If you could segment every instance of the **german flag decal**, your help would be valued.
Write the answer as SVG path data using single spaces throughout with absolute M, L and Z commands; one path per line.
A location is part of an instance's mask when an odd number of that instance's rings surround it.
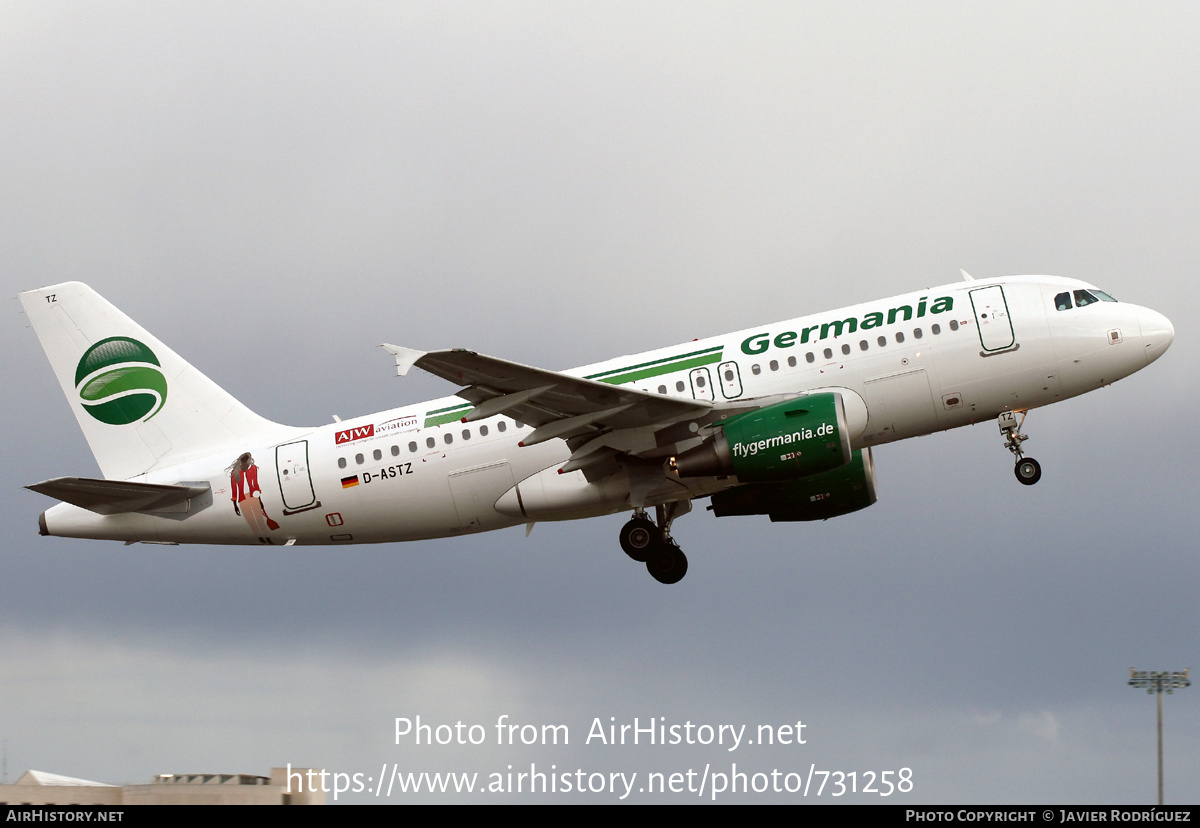
M 341 482 L 343 489 L 350 488 L 359 485 L 359 479 L 357 474 L 348 477 L 342 478 Z

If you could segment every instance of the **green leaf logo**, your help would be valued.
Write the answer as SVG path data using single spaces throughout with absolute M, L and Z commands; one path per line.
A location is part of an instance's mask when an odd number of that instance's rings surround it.
M 76 387 L 85 410 L 99 421 L 112 425 L 125 425 L 150 419 L 162 409 L 167 397 L 167 383 L 155 354 L 141 342 L 127 337 L 110 337 L 96 343 L 85 352 L 78 363 L 75 379 Z

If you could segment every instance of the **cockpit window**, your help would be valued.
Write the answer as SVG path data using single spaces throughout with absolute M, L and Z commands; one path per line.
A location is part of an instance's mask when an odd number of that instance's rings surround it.
M 1086 290 L 1082 289 L 1073 291 L 1074 297 L 1074 304 L 1072 300 L 1072 294 L 1068 292 L 1059 293 L 1055 297 L 1054 302 L 1057 311 L 1070 310 L 1074 307 L 1082 307 L 1099 301 L 1116 302 L 1117 300 L 1105 292 L 1093 288 Z

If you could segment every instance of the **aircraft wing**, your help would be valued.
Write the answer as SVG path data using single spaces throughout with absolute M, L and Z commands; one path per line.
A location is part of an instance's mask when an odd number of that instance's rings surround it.
M 654 431 L 685 420 L 705 417 L 713 410 L 710 402 L 674 398 L 529 366 L 460 349 L 425 352 L 384 343 L 383 347 L 395 356 L 398 375 L 404 375 L 413 365 L 437 376 L 464 386 L 456 395 L 476 405 L 463 417 L 467 422 L 501 414 L 536 427 L 521 443 L 529 445 L 555 438 L 567 439 L 576 455 L 591 453 L 582 450 L 607 433 L 624 430 Z M 583 466 L 569 463 L 564 470 Z

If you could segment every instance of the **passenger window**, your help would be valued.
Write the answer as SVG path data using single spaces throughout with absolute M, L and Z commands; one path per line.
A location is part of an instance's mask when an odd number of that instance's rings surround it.
M 1069 291 L 1058 294 L 1055 298 L 1055 302 L 1056 310 L 1061 311 L 1070 310 L 1072 305 Z
M 761 374 L 761 367 L 757 364 L 753 364 L 751 367 L 752 374 L 757 375 Z
M 342 469 L 346 468 L 347 464 L 346 458 L 342 457 L 338 459 L 338 468 Z
M 1075 290 L 1074 293 L 1075 302 L 1077 307 L 1083 307 L 1099 300 L 1087 290 Z
M 363 454 L 360 453 L 355 455 L 355 460 L 358 465 L 362 465 L 364 463 L 365 459 Z
M 701 374 L 697 374 L 694 380 L 697 388 L 704 388 L 706 384 L 705 377 Z
M 882 347 L 886 346 L 887 342 L 886 337 L 880 335 L 877 340 L 879 346 Z
M 462 438 L 464 441 L 470 439 L 471 434 L 469 430 L 465 429 L 462 432 Z
M 408 449 L 411 453 L 415 453 L 418 449 L 418 444 L 414 441 L 409 443 Z
M 897 332 L 895 335 L 895 340 L 898 344 L 904 342 L 905 337 L 903 332 Z
M 373 451 L 373 460 L 378 461 L 382 459 L 382 454 L 381 450 L 377 449 Z
M 920 340 L 923 336 L 922 329 L 916 328 L 913 332 L 913 337 Z
M 685 385 L 683 381 L 677 381 L 676 386 L 676 390 L 679 392 L 683 392 L 685 389 Z
M 814 353 L 808 352 L 806 355 L 806 361 L 809 363 L 814 363 L 815 359 Z
M 931 325 L 931 331 L 934 336 L 939 335 L 941 331 L 940 325 L 935 323 L 935 324 Z
M 957 331 L 959 327 L 959 324 L 957 320 L 951 320 L 949 323 L 950 331 Z
M 841 348 L 843 355 L 849 355 L 851 352 L 851 347 L 848 343 L 844 343 Z
M 479 428 L 481 438 L 482 437 L 486 437 L 489 432 L 488 425 L 481 425 Z
M 826 348 L 823 352 L 824 358 L 828 360 L 828 359 L 832 359 L 833 354 L 832 349 Z
M 502 433 L 506 431 L 506 422 L 502 420 L 497 422 L 497 430 Z
M 795 356 L 788 356 L 788 365 L 793 368 L 797 366 L 797 360 Z
M 400 449 L 398 445 L 393 445 L 391 448 L 391 452 L 392 456 L 398 456 L 400 453 Z
M 665 385 L 660 385 L 658 388 L 658 393 L 664 395 L 667 393 L 667 389 Z
M 448 445 L 452 444 L 453 440 L 453 435 L 447 431 L 444 435 L 444 442 Z
M 860 340 L 860 350 L 866 352 L 869 348 L 869 344 L 867 340 Z
M 777 360 L 771 360 L 769 366 L 772 371 L 777 371 L 779 368 L 779 364 Z
M 431 437 L 427 437 L 426 444 L 428 448 L 432 449 L 436 447 L 436 443 L 435 438 Z

